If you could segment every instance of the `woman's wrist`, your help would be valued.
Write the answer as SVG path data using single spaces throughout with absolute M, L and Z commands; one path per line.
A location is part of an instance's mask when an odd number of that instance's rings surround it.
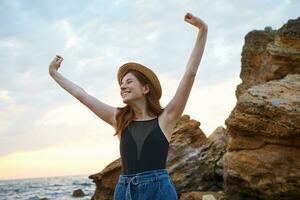
M 208 29 L 208 27 L 206 23 L 202 23 L 201 25 L 197 26 L 199 30 L 207 31 Z
M 56 72 L 57 74 L 57 70 L 52 68 L 49 68 L 49 73 L 51 76 L 55 75 Z

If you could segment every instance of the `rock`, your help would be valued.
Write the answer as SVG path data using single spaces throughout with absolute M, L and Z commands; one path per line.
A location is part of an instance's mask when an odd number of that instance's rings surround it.
M 222 163 L 220 161 L 223 155 L 226 151 L 227 141 L 225 138 L 225 129 L 222 127 L 217 128 L 209 138 L 206 138 L 205 134 L 199 128 L 200 123 L 194 120 L 190 120 L 185 114 L 179 124 L 177 129 L 175 129 L 173 136 L 174 140 L 170 148 L 170 154 L 168 160 L 168 167 L 171 176 L 176 186 L 179 197 L 181 192 L 196 191 L 218 191 L 222 189 L 223 179 L 223 166 L 217 166 L 217 163 Z
M 50 200 L 47 198 L 42 198 L 39 200 Z
M 120 158 L 114 161 L 107 166 L 100 172 L 96 174 L 92 175 L 89 176 L 90 179 L 93 179 L 93 181 L 96 185 L 96 189 L 92 198 L 92 200 L 110 200 L 114 194 L 114 190 L 118 180 L 119 176 L 121 173 L 121 162 Z
M 246 90 L 255 85 L 262 84 L 272 80 L 280 80 L 288 74 L 299 74 L 300 72 L 300 18 L 294 20 L 289 20 L 288 23 L 278 30 L 266 31 L 251 31 L 246 35 L 242 53 L 242 67 L 240 77 L 242 79 L 242 83 L 237 86 L 236 95 L 237 98 L 243 94 Z
M 183 115 L 178 121 L 174 130 L 170 143 L 167 164 L 167 168 L 177 190 L 178 196 L 184 192 L 202 190 L 218 191 L 222 189 L 223 181 L 223 165 L 222 156 L 226 151 L 227 141 L 224 127 L 218 127 L 208 139 L 200 128 L 200 122 L 193 120 L 187 115 Z M 97 187 L 93 199 L 95 200 L 102 199 L 111 199 L 114 192 L 114 189 L 121 171 L 121 163 L 119 158 L 106 167 L 103 171 L 97 174 L 89 176 L 95 182 Z
M 214 196 L 210 194 L 206 195 L 204 195 L 202 196 L 202 200 L 216 200 Z
M 75 190 L 73 191 L 73 195 L 71 196 L 76 197 L 81 197 L 85 196 L 84 192 L 80 189 Z
M 300 111 L 300 75 L 287 75 L 284 79 L 277 81 L 271 81 L 265 84 L 251 87 L 249 90 L 238 99 L 236 106 L 230 115 L 230 116 L 225 122 L 229 130 L 231 137 L 228 147 L 228 151 L 233 151 L 247 149 L 257 149 L 262 147 L 268 143 L 278 144 L 288 146 L 300 147 L 299 135 L 300 127 L 300 121 L 299 117 Z
M 284 79 L 277 81 L 271 81 L 265 84 L 258 86 L 254 86 L 248 90 L 239 98 L 236 106 L 229 117 L 225 122 L 227 126 L 230 137 L 228 147 L 228 151 L 224 157 L 224 176 L 225 182 L 224 191 L 228 199 L 242 199 L 247 198 L 272 200 L 273 199 L 294 199 L 300 198 L 300 157 L 300 75 L 287 75 Z
M 207 192 L 192 191 L 194 192 L 190 192 L 182 193 L 180 199 L 181 200 L 213 200 L 222 200 L 223 198 L 223 193 L 222 191 L 216 192 L 205 191 Z
M 270 26 L 266 26 L 264 29 L 265 32 L 268 32 L 272 31 L 272 27 Z
M 229 136 L 229 141 L 226 153 L 223 158 L 224 166 L 224 193 L 225 199 L 235 200 L 244 199 L 254 199 L 269 200 L 282 199 L 287 200 L 300 199 L 300 98 L 300 17 L 296 20 L 290 20 L 273 35 L 269 36 L 266 32 L 258 31 L 249 33 L 246 37 L 246 41 L 243 51 L 241 76 L 243 81 L 237 88 L 236 95 L 238 99 L 235 107 L 225 122 L 227 128 L 226 132 Z

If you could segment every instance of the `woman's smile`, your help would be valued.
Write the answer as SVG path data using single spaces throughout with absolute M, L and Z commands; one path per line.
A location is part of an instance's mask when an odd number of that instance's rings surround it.
M 127 96 L 128 93 L 130 93 L 130 91 L 125 91 L 121 92 L 121 94 L 122 98 L 123 97 Z

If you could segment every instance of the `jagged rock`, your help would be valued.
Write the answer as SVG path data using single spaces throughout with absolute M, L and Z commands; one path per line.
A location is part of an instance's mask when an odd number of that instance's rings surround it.
M 74 190 L 72 196 L 75 197 L 81 197 L 85 196 L 84 192 L 80 189 L 76 189 L 78 190 Z
M 242 84 L 238 86 L 236 94 L 238 98 L 237 104 L 226 121 L 227 129 L 227 134 L 230 135 L 227 152 L 223 158 L 224 164 L 224 187 L 225 199 L 235 200 L 246 199 L 255 199 L 270 200 L 281 199 L 285 200 L 300 199 L 300 95 L 300 17 L 296 20 L 291 20 L 270 37 L 265 33 L 260 31 L 252 32 L 246 36 L 246 43 L 243 49 L 242 68 L 241 77 L 243 80 Z
M 182 193 L 180 199 L 181 200 L 210 200 L 208 199 L 217 200 L 222 200 L 223 198 L 223 193 L 222 191 L 216 192 L 201 192 L 197 191 L 199 192 L 192 192 Z
M 300 121 L 299 117 L 300 109 L 300 78 L 299 80 L 300 75 L 287 75 L 284 79 L 277 81 L 271 81 L 265 84 L 251 87 L 249 90 L 238 99 L 236 107 L 231 113 L 230 117 L 226 121 L 231 137 L 230 142 L 228 146 L 228 150 L 233 151 L 247 149 L 257 149 L 262 147 L 268 143 L 278 144 L 288 146 L 300 147 L 299 135 L 300 127 Z
M 216 200 L 216 199 L 213 195 L 209 194 L 205 195 L 203 195 L 202 198 L 202 200 Z
M 300 198 L 300 157 L 300 75 L 287 75 L 284 79 L 277 81 L 271 81 L 265 84 L 258 86 L 254 86 L 248 90 L 239 98 L 235 108 L 226 122 L 230 138 L 228 146 L 228 151 L 224 157 L 224 171 L 225 186 L 224 190 L 228 199 L 246 199 L 251 197 L 254 199 L 265 199 L 269 200 L 276 199 L 291 199 Z
M 183 115 L 176 124 L 170 143 L 167 164 L 167 168 L 174 183 L 179 197 L 182 192 L 202 190 L 218 191 L 222 189 L 223 179 L 223 170 L 222 157 L 226 150 L 227 141 L 224 127 L 218 127 L 208 139 L 200 128 L 200 122 L 193 120 L 187 115 Z M 93 199 L 96 200 L 102 200 L 111 199 L 116 184 L 121 171 L 121 163 L 119 158 L 106 167 L 104 170 L 97 174 L 89 176 L 96 184 L 96 190 Z
M 286 24 L 278 30 L 264 31 L 251 31 L 246 35 L 242 53 L 242 66 L 240 76 L 243 82 L 237 87 L 236 94 L 237 98 L 243 94 L 247 89 L 255 85 L 262 84 L 271 80 L 280 80 L 288 74 L 299 74 L 300 72 L 300 18 L 293 20 L 289 20 L 287 24 Z
M 223 179 L 223 166 L 217 166 L 217 164 L 221 164 L 221 158 L 226 151 L 227 141 L 225 134 L 225 129 L 222 127 L 217 128 L 209 138 L 206 138 L 204 134 L 199 127 L 200 123 L 194 120 L 189 120 L 189 118 L 185 121 L 183 117 L 182 122 L 174 132 L 174 141 L 170 148 L 170 155 L 168 159 L 168 168 L 175 184 L 178 193 L 193 191 L 218 191 L 222 189 Z
M 96 189 L 92 198 L 92 200 L 108 200 L 112 199 L 115 187 L 118 181 L 118 178 L 121 173 L 121 162 L 120 158 L 114 161 L 107 166 L 100 172 L 96 174 L 92 175 L 89 176 L 90 179 L 93 179 L 93 181 L 96 185 Z

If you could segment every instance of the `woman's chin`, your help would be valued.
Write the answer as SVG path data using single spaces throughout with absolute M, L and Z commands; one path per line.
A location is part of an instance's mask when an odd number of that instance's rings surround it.
M 122 99 L 123 103 L 127 104 L 129 102 L 127 98 L 124 98 Z

